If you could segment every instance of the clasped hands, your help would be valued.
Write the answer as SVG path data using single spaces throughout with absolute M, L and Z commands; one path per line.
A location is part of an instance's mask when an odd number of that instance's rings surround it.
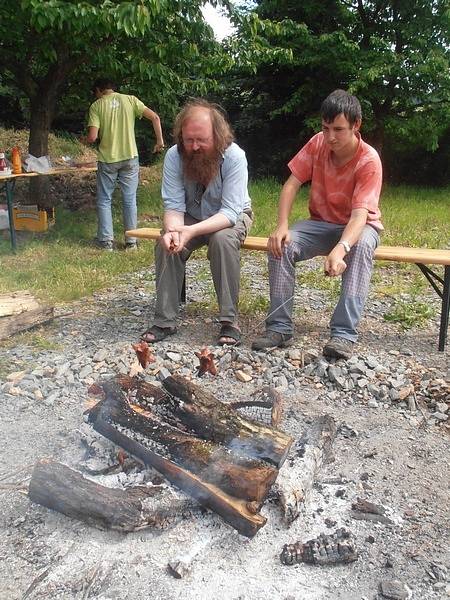
M 188 241 L 193 237 L 190 226 L 181 225 L 176 227 L 172 227 L 169 231 L 167 231 L 163 234 L 161 239 L 161 243 L 164 249 L 170 254 L 177 254 L 181 252 L 185 246 Z
M 345 255 L 342 246 L 339 245 L 334 247 L 333 249 L 326 258 L 324 264 L 324 271 L 326 276 L 336 277 L 342 274 L 348 266 L 343 259 Z M 278 227 L 270 236 L 268 240 L 268 252 L 272 254 L 275 258 L 281 258 L 284 246 L 290 243 L 291 237 L 288 227 L 282 227 Z

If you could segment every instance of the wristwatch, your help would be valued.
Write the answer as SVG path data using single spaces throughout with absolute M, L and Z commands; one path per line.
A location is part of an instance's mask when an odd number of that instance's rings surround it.
M 349 243 L 345 240 L 341 240 L 337 243 L 343 245 L 343 246 L 345 250 L 347 255 L 350 252 L 351 248 Z

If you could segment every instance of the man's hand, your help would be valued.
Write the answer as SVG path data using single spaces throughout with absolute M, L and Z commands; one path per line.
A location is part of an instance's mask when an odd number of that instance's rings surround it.
M 165 146 L 163 142 L 160 143 L 156 142 L 153 148 L 153 153 L 158 153 L 164 150 Z
M 177 254 L 181 252 L 189 240 L 194 237 L 194 233 L 191 226 L 182 225 L 171 231 L 166 232 L 162 237 L 161 241 L 164 248 L 169 254 Z
M 161 243 L 164 249 L 170 254 L 175 254 L 179 252 L 179 242 L 180 244 L 179 235 L 179 231 L 166 231 L 161 238 Z
M 342 274 L 345 270 L 347 266 L 343 258 L 345 255 L 345 251 L 341 245 L 335 247 L 325 259 L 324 268 L 325 274 L 332 277 L 338 276 Z
M 283 251 L 284 246 L 290 242 L 290 235 L 289 231 L 288 226 L 278 226 L 276 230 L 270 235 L 268 242 L 268 250 L 273 256 L 277 258 L 281 258 Z

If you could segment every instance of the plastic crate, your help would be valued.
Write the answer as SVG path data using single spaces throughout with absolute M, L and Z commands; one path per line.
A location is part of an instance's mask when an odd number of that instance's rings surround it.
M 53 208 L 49 209 L 41 209 L 35 205 L 31 205 L 29 206 L 21 206 L 13 207 L 13 217 L 14 229 L 20 231 L 44 232 L 48 230 L 49 226 L 53 225 L 55 217 Z

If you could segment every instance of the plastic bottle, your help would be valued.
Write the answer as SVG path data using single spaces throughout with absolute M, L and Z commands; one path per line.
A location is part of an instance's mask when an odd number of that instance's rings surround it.
M 18 147 L 14 147 L 12 150 L 12 170 L 14 174 L 18 174 L 22 173 L 22 167 L 21 160 L 20 151 Z
M 0 152 L 0 173 L 3 173 L 7 171 L 7 165 L 4 152 Z

